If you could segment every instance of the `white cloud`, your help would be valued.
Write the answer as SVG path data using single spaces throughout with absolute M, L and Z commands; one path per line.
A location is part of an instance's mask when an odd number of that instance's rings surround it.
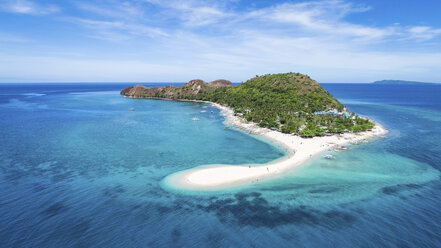
M 397 34 L 394 26 L 380 28 L 354 24 L 344 21 L 344 18 L 348 15 L 354 13 L 368 11 L 370 8 L 357 6 L 341 1 L 319 1 L 315 2 L 308 2 L 292 4 L 282 4 L 272 7 L 251 12 L 248 17 L 262 19 L 272 22 L 293 25 L 292 28 L 297 28 L 301 31 L 311 35 L 315 35 L 338 36 L 342 35 L 349 38 L 359 38 L 371 40 L 376 39 L 380 39 Z
M 20 14 L 42 15 L 44 15 L 59 12 L 59 8 L 57 6 L 51 5 L 40 5 L 34 2 L 27 0 L 7 0 L 3 2 L 5 3 L 0 4 L 0 9 L 4 10 L 3 11 Z
M 182 23 L 189 27 L 194 27 L 210 25 L 217 24 L 230 18 L 234 17 L 237 13 L 231 13 L 221 8 L 218 4 L 214 2 L 196 1 L 190 0 L 186 1 L 172 0 L 168 1 L 154 0 L 145 0 L 145 2 L 161 7 L 164 15 L 169 15 L 182 21 Z
M 144 16 L 144 12 L 141 7 L 132 3 L 125 1 L 121 2 L 117 1 L 106 1 L 97 3 L 93 3 L 93 1 L 83 2 L 78 2 L 78 1 L 74 3 L 79 9 L 105 17 L 118 18 L 126 19 L 141 18 Z
M 416 26 L 408 28 L 408 32 L 411 38 L 412 38 L 420 40 L 429 40 L 439 35 L 441 35 L 441 29 L 435 29 L 431 27 L 427 26 Z
M 150 39 L 169 36 L 169 34 L 161 28 L 152 24 L 152 19 L 149 15 L 144 3 L 136 1 L 101 0 L 103 1 L 76 2 L 74 5 L 87 14 L 87 17 L 69 17 L 64 19 L 72 23 L 83 26 L 91 31 L 88 37 L 119 43 L 139 39 Z
M 93 48 L 77 48 L 70 51 L 88 54 L 80 58 L 73 56 L 48 56 L 48 51 L 40 51 L 41 56 L 21 57 L 5 51 L 1 57 L 9 59 L 0 61 L 0 75 L 20 75 L 21 68 L 33 68 L 25 73 L 37 81 L 53 80 L 70 81 L 185 81 L 195 78 L 210 80 L 225 78 L 235 81 L 241 81 L 258 74 L 292 71 L 306 73 L 321 82 L 364 82 L 387 78 L 397 78 L 427 81 L 441 81 L 441 50 L 426 48 L 427 42 L 437 45 L 436 37 L 441 34 L 441 29 L 429 26 L 403 26 L 398 23 L 379 26 L 350 22 L 348 17 L 361 12 L 372 11 L 369 7 L 351 4 L 345 1 L 323 1 L 277 4 L 261 9 L 234 9 L 234 3 L 223 3 L 207 1 L 176 1 L 142 0 L 136 1 L 100 0 L 76 4 L 82 13 L 64 20 L 81 28 L 88 38 L 103 40 L 94 42 L 104 53 L 95 53 Z M 60 49 L 69 53 L 69 48 L 60 43 Z
M 148 26 L 148 25 L 132 23 L 123 21 L 109 21 L 95 20 L 79 18 L 68 18 L 69 21 L 85 27 L 94 31 L 90 36 L 94 38 L 101 39 L 113 42 L 121 42 L 142 37 L 154 38 L 157 37 L 166 37 L 169 35 L 159 28 Z
M 289 35 L 297 37 L 316 37 L 351 42 L 369 43 L 408 38 L 419 39 L 431 39 L 438 35 L 441 29 L 435 29 L 427 26 L 420 26 L 408 28 L 401 26 L 397 23 L 380 27 L 351 23 L 345 20 L 348 15 L 362 12 L 371 11 L 369 7 L 361 5 L 356 5 L 340 0 L 332 0 L 278 4 L 258 10 L 236 11 L 212 1 L 196 1 L 192 0 L 184 1 L 173 0 L 169 1 L 151 0 L 143 0 L 143 2 L 155 6 L 155 13 L 146 14 L 149 6 L 139 2 L 131 3 L 124 1 L 105 0 L 99 4 L 90 2 L 86 4 L 77 4 L 82 10 L 113 18 L 112 21 L 123 22 L 128 26 L 146 27 L 159 35 L 172 32 L 197 32 L 198 28 L 206 28 L 214 35 L 237 35 L 238 33 L 256 30 L 261 31 Z
M 181 17 L 185 22 L 186 25 L 193 26 L 203 26 L 212 24 L 217 23 L 223 19 L 227 18 L 231 16 L 230 14 L 226 13 L 219 9 L 214 7 L 204 6 L 197 6 L 186 3 L 174 4 L 174 8 L 182 12 Z

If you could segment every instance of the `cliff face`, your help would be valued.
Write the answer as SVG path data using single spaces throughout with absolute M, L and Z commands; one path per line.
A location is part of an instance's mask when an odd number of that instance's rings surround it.
M 178 99 L 196 99 L 198 95 L 203 94 L 207 94 L 213 92 L 217 89 L 223 87 L 232 87 L 233 85 L 230 81 L 226 80 L 216 80 L 212 82 L 207 83 L 202 80 L 198 79 L 190 80 L 187 84 L 177 87 L 172 85 L 168 86 L 152 87 L 146 87 L 141 85 L 137 85 L 125 88 L 121 92 L 121 94 L 129 97 L 140 98 L 155 98 Z

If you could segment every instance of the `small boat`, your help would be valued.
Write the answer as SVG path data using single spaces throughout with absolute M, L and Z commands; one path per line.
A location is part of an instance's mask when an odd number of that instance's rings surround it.
M 345 151 L 349 150 L 349 147 L 345 146 L 341 146 L 337 148 L 338 150 Z
M 324 158 L 327 159 L 334 159 L 336 158 L 332 155 L 328 154 L 329 155 L 325 155 Z
M 203 111 L 199 111 L 202 113 L 208 112 L 205 110 L 201 110 Z
M 135 109 L 134 108 L 130 108 L 129 111 L 134 111 Z
M 195 117 L 191 119 L 194 121 L 198 121 L 200 119 Z

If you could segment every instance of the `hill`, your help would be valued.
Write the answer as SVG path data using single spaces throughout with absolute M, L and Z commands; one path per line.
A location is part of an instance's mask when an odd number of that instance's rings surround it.
M 234 86 L 230 81 L 226 80 L 217 80 L 207 83 L 200 79 L 190 80 L 187 84 L 178 87 L 172 86 L 174 85 L 155 87 L 146 87 L 141 85 L 137 85 L 126 88 L 121 91 L 121 94 L 129 97 L 144 98 L 162 98 L 176 100 L 182 99 L 195 100 L 199 99 L 204 96 L 213 92 L 218 88 L 229 88 Z
M 317 82 L 306 75 L 298 73 L 284 73 L 257 76 L 237 86 L 233 86 L 231 82 L 226 80 L 218 80 L 208 83 L 199 79 L 193 80 L 184 85 L 177 87 L 173 86 L 149 87 L 137 85 L 121 90 L 121 94 L 129 97 L 180 100 L 200 100 L 214 102 L 233 108 L 236 115 L 241 116 L 247 120 L 257 123 L 261 126 L 278 130 L 287 133 L 300 133 L 304 136 L 322 135 L 326 132 L 360 131 L 372 128 L 373 124 L 369 121 L 347 113 L 344 106 Z

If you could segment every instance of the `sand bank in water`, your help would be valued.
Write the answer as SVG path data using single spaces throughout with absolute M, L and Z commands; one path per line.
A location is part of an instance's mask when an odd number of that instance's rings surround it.
M 229 188 L 239 184 L 250 182 L 255 182 L 272 176 L 279 175 L 300 165 L 314 156 L 329 149 L 334 147 L 352 143 L 365 141 L 383 135 L 388 132 L 383 127 L 377 124 L 372 130 L 360 133 L 348 133 L 322 137 L 306 138 L 306 139 L 290 134 L 286 134 L 260 127 L 253 123 L 248 123 L 241 118 L 234 115 L 233 109 L 214 103 L 210 103 L 221 110 L 221 114 L 225 116 L 226 120 L 225 124 L 234 126 L 252 134 L 259 135 L 271 140 L 276 143 L 281 145 L 288 150 L 288 155 L 280 159 L 265 164 L 253 165 L 214 165 L 197 167 L 192 169 L 181 171 L 168 176 L 163 180 L 168 187 L 184 190 L 201 191 L 206 191 L 219 190 Z

